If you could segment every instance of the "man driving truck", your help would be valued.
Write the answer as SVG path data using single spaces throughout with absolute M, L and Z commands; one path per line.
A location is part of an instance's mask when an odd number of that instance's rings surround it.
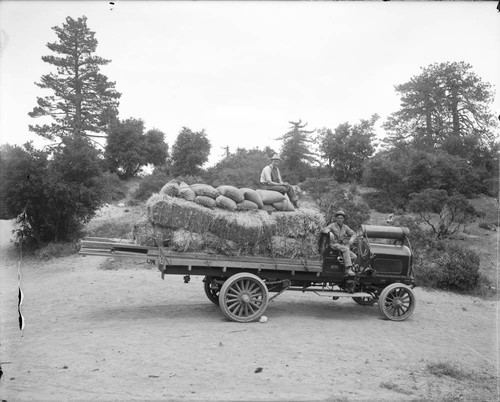
M 346 225 L 344 224 L 345 216 L 345 211 L 339 210 L 335 215 L 335 221 L 329 225 L 322 229 L 322 233 L 328 234 L 329 238 L 329 244 L 331 248 L 341 251 L 343 257 L 345 268 L 345 272 L 346 276 L 356 276 L 351 266 L 354 264 L 351 262 L 357 258 L 356 254 L 350 250 L 350 246 L 356 241 L 356 233 Z

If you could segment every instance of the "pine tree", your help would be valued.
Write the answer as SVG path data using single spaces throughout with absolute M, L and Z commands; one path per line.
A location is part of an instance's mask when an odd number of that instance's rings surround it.
M 291 121 L 288 123 L 292 124 L 291 130 L 286 133 L 277 139 L 283 141 L 281 152 L 281 157 L 283 160 L 283 170 L 296 180 L 304 180 L 307 172 L 310 168 L 310 164 L 317 161 L 315 155 L 311 150 L 313 140 L 310 136 L 317 130 L 305 130 L 307 123 L 302 124 L 300 118 L 298 122 Z
M 43 61 L 56 67 L 57 73 L 51 72 L 42 76 L 40 82 L 35 84 L 40 88 L 52 90 L 53 94 L 37 98 L 37 106 L 28 115 L 33 118 L 49 118 L 53 121 L 49 124 L 29 126 L 30 130 L 45 138 L 52 140 L 58 138 L 62 139 L 69 136 L 78 137 L 105 137 L 105 132 L 110 122 L 116 119 L 118 103 L 121 94 L 115 90 L 115 83 L 108 81 L 107 77 L 100 73 L 100 66 L 107 65 L 110 61 L 95 55 L 98 42 L 95 38 L 95 33 L 87 27 L 87 17 L 75 19 L 68 17 L 61 27 L 53 27 L 59 41 L 46 45 L 55 55 L 42 56 Z

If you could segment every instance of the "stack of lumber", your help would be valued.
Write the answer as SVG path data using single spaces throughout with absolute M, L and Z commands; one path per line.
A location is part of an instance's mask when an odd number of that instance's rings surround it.
M 182 182 L 171 181 L 162 188 L 159 194 L 153 194 L 146 203 L 147 218 L 135 225 L 134 238 L 137 244 L 145 246 L 168 246 L 174 251 L 191 252 L 203 252 L 228 255 L 258 255 L 294 259 L 318 259 L 317 242 L 321 229 L 325 224 L 323 215 L 314 208 L 296 209 L 287 205 L 288 199 L 280 193 L 263 190 L 240 189 L 230 186 L 221 186 L 217 188 L 204 184 L 188 185 Z

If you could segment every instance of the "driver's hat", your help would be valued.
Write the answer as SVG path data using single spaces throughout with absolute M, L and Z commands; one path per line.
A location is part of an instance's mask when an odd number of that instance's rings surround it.
M 342 210 L 340 210 L 336 212 L 335 217 L 339 216 L 343 216 L 345 219 L 346 215 L 345 212 Z

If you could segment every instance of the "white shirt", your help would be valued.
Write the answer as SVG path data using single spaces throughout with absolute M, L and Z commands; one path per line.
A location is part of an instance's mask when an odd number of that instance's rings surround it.
M 272 181 L 271 174 L 272 169 L 272 165 L 267 165 L 262 171 L 260 179 L 261 184 L 267 184 Z M 282 181 L 279 169 L 276 167 L 278 177 L 279 181 L 277 182 L 282 183 Z

